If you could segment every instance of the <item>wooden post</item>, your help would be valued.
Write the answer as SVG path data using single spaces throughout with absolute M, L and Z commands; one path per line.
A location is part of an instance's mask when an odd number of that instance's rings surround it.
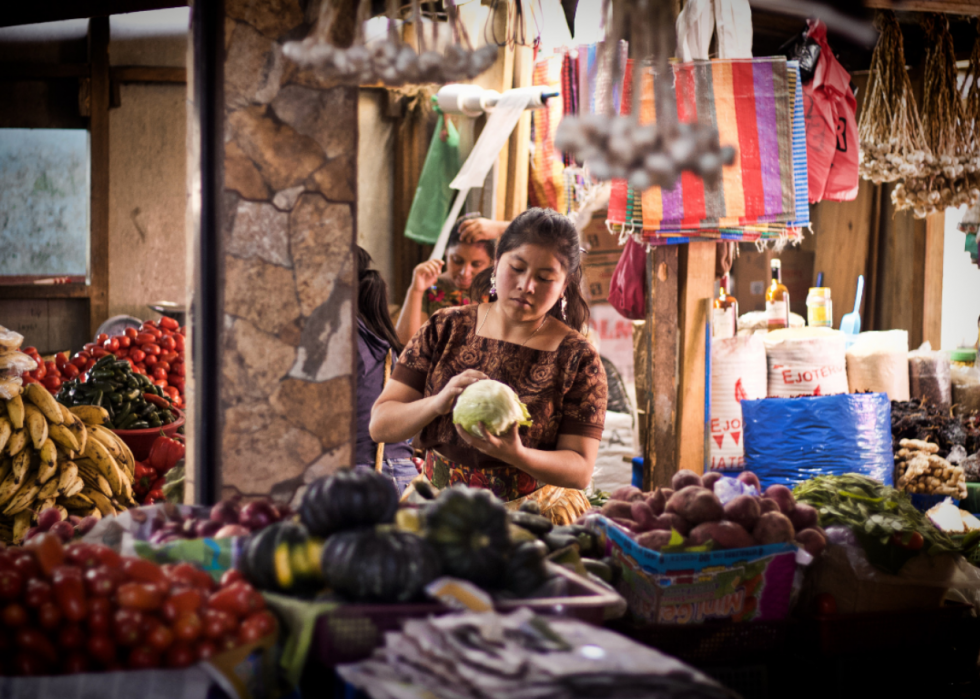
M 682 246 L 679 255 L 679 275 L 680 281 L 678 317 L 680 328 L 678 411 L 676 435 L 677 445 L 677 468 L 702 473 L 704 461 L 705 373 L 706 309 L 704 300 L 713 297 L 716 243 L 712 241 L 699 241 Z
M 940 212 L 927 217 L 925 221 L 923 266 L 922 331 L 922 342 L 929 341 L 934 349 L 939 349 L 941 345 L 943 270 L 945 223 L 945 212 Z
M 656 246 L 647 254 L 646 281 L 647 297 L 646 320 L 637 340 L 637 398 L 643 412 L 638 417 L 644 424 L 641 433 L 644 462 L 644 474 L 643 489 L 649 491 L 656 487 L 668 487 L 677 468 L 675 430 L 677 392 L 678 282 L 678 246 Z
M 509 141 L 506 180 L 501 182 L 505 187 L 498 196 L 500 201 L 504 204 L 501 219 L 510 221 L 527 208 L 528 198 L 529 156 L 529 147 L 531 123 L 531 112 L 525 109 Z M 513 81 L 513 88 L 529 87 L 533 84 L 533 51 L 531 47 L 517 46 L 515 50 L 515 57 Z
M 109 283 L 109 112 L 110 90 L 108 49 L 109 41 L 109 17 L 96 17 L 89 20 L 88 42 L 91 92 L 90 99 L 90 141 L 91 175 L 90 204 L 90 258 L 89 337 L 94 337 L 96 330 L 108 317 Z

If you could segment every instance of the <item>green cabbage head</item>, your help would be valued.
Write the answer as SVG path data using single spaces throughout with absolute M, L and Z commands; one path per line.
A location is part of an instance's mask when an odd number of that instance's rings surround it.
M 504 383 L 490 379 L 484 379 L 469 385 L 458 397 L 453 413 L 453 423 L 461 426 L 474 437 L 484 438 L 479 426 L 480 421 L 496 436 L 509 431 L 515 422 L 523 426 L 530 426 L 532 422 L 526 407 L 519 399 L 514 390 Z

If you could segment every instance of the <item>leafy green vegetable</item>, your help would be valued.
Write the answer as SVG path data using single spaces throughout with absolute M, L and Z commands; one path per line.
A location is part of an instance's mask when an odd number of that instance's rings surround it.
M 914 507 L 906 494 L 867 477 L 855 474 L 847 474 L 839 476 L 820 476 L 800 484 L 793 492 L 797 500 L 818 509 L 821 526 L 841 525 L 851 528 L 864 549 L 869 561 L 887 572 L 897 573 L 905 562 L 921 552 L 907 548 L 913 532 L 920 534 L 925 542 L 920 551 L 933 555 L 948 553 L 969 553 L 980 543 L 980 534 L 965 537 L 959 544 L 937 528 L 919 511 Z M 897 537 L 901 544 L 892 538 Z
M 530 426 L 532 422 L 526 407 L 519 399 L 514 390 L 504 383 L 490 379 L 485 379 L 471 384 L 458 397 L 453 413 L 453 422 L 460 425 L 474 437 L 484 438 L 479 426 L 481 422 L 493 435 L 499 435 L 510 429 L 514 423 L 524 426 Z

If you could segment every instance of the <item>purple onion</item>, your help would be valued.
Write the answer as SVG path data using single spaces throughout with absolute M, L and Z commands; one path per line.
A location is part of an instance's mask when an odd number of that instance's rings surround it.
M 83 536 L 93 529 L 98 521 L 99 520 L 92 516 L 88 516 L 81 519 L 75 528 L 76 532 L 79 536 Z
M 218 539 L 244 536 L 248 536 L 250 532 L 247 528 L 241 525 L 232 524 L 222 526 L 214 535 L 213 538 Z
M 195 530 L 196 536 L 202 538 L 213 537 L 214 534 L 225 526 L 227 526 L 218 521 L 212 520 L 202 520 L 197 522 Z
M 239 522 L 239 512 L 236 502 L 229 500 L 224 500 L 214 505 L 210 512 L 210 519 L 221 524 L 233 524 Z
M 63 543 L 68 543 L 74 538 L 75 532 L 75 527 L 70 522 L 62 520 L 51 526 L 49 532 L 59 537 Z
M 259 500 L 250 502 L 243 506 L 239 515 L 239 524 L 253 531 L 266 527 L 278 520 L 277 513 L 270 502 L 266 500 Z

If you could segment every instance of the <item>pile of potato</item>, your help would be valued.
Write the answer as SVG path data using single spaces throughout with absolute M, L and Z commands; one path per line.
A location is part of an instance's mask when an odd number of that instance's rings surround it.
M 896 468 L 895 472 L 896 488 L 911 493 L 944 495 L 963 500 L 967 497 L 966 475 L 962 467 L 953 464 L 938 455 L 940 448 L 938 444 L 914 439 L 902 439 L 899 444 L 900 450 L 895 454 Z
M 808 505 L 796 502 L 791 490 L 784 485 L 772 485 L 761 496 L 739 495 L 723 506 L 713 488 L 723 476 L 715 472 L 701 476 L 689 470 L 682 470 L 673 476 L 671 488 L 660 488 L 646 493 L 632 486 L 623 486 L 612 493 L 609 500 L 601 509 L 601 513 L 629 532 L 641 546 L 660 551 L 669 545 L 673 530 L 685 538 L 682 547 L 711 545 L 715 549 L 732 549 L 779 543 L 795 542 L 812 555 L 819 555 L 826 546 L 826 535 L 819 526 L 818 510 Z M 758 478 L 752 472 L 742 472 L 737 479 L 762 493 Z

